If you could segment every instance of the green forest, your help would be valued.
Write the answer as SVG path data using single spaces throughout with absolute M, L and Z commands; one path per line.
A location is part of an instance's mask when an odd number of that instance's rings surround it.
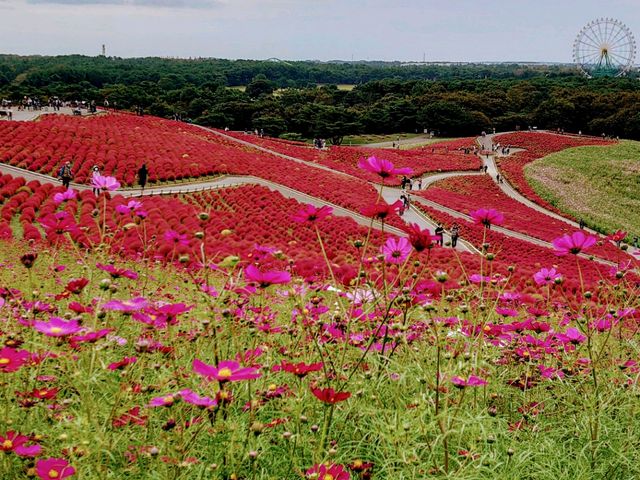
M 78 55 L 53 57 L 0 55 L 0 98 L 18 102 L 26 96 L 46 102 L 55 96 L 63 100 L 95 101 L 100 107 L 107 100 L 110 107 L 129 110 L 143 109 L 145 113 L 188 121 L 207 126 L 240 130 L 264 129 L 265 134 L 290 138 L 324 137 L 337 144 L 347 134 L 421 132 L 426 129 L 448 136 L 472 135 L 488 129 L 511 130 L 531 127 L 616 136 L 640 140 L 640 83 L 636 72 L 625 78 L 585 79 L 572 66 L 500 64 L 403 65 L 399 63 L 367 62 L 302 62 L 241 60 L 87 57 Z

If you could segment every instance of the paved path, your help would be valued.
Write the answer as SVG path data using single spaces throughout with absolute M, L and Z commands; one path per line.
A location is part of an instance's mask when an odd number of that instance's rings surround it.
M 488 166 L 488 173 L 494 181 L 505 194 L 532 209 L 579 229 L 580 227 L 579 223 L 553 212 L 530 200 L 515 189 L 502 174 L 502 182 L 498 183 L 496 177 L 499 172 L 495 159 L 495 155 L 480 155 L 484 165 Z M 484 137 L 478 137 L 478 141 L 484 151 L 491 151 L 494 137 L 500 134 L 491 134 Z M 634 255 L 640 255 L 640 249 L 635 248 L 627 244 L 627 253 Z M 600 233 L 584 227 L 585 231 L 600 237 Z M 513 154 L 524 149 L 511 149 L 509 153 Z M 548 131 L 544 133 L 554 133 Z
M 262 185 L 287 197 L 319 207 L 325 205 L 332 206 L 336 215 L 349 217 L 361 225 L 370 226 L 371 220 L 358 213 L 285 186 L 257 177 L 235 175 L 222 177 L 208 181 L 150 187 L 143 191 L 138 188 L 121 189 L 117 193 L 125 197 L 130 197 L 195 192 L 238 185 Z M 271 150 L 215 130 L 197 126 L 197 127 L 226 139 L 282 158 L 353 179 L 352 175 L 334 170 L 327 166 L 307 161 Z M 540 212 L 577 227 L 577 223 L 547 210 L 524 197 L 506 182 L 497 184 L 508 196 Z M 24 178 L 28 181 L 34 180 L 59 185 L 59 181 L 50 176 L 0 163 L 0 171 Z M 408 223 L 416 223 L 420 228 L 434 230 L 437 224 L 421 211 L 411 204 L 402 217 Z M 484 175 L 481 171 L 455 171 L 436 174 L 427 174 L 422 177 L 422 190 L 438 181 L 457 176 Z M 500 227 L 494 227 L 495 231 L 548 248 L 553 248 L 550 243 L 522 233 Z M 416 201 L 459 218 L 470 219 L 467 215 L 432 201 L 416 196 L 412 196 L 409 190 L 412 203 Z M 382 190 L 382 197 L 387 203 L 392 204 L 399 200 L 403 192 L 401 189 L 387 186 Z M 480 155 L 489 175 L 495 181 L 498 170 L 492 155 Z M 483 151 L 492 151 L 493 135 L 477 138 Z M 475 247 L 462 239 L 458 244 L 458 250 L 479 253 Z M 398 235 L 406 236 L 405 232 L 395 227 L 385 226 L 388 232 Z M 72 183 L 72 187 L 81 190 L 89 190 L 90 186 Z M 614 264 L 602 259 L 596 259 L 602 263 Z M 373 228 L 380 228 L 379 223 L 373 222 Z M 371 183 L 375 188 L 380 189 L 379 185 Z M 518 150 L 512 149 L 512 154 Z
M 69 107 L 61 107 L 60 111 L 55 111 L 51 108 L 47 107 L 39 110 L 19 110 L 15 107 L 11 107 L 12 113 L 13 121 L 33 121 L 42 115 L 50 114 L 73 115 L 73 109 Z M 87 109 L 81 109 L 82 115 L 83 116 L 95 115 L 90 113 L 89 113 Z M 7 116 L 0 116 L 0 121 L 7 120 Z M 0 106 L 0 111 L 6 111 L 6 109 Z M 96 112 L 100 114 L 100 111 Z

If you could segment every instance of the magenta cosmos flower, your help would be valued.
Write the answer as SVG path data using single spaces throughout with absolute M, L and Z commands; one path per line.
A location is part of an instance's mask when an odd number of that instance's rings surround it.
M 320 208 L 316 208 L 315 205 L 307 204 L 292 217 L 292 221 L 299 223 L 313 223 L 319 220 L 321 220 L 331 215 L 333 211 L 333 208 L 325 205 Z
M 67 461 L 61 458 L 48 458 L 39 460 L 36 465 L 36 473 L 41 480 L 63 480 L 68 477 L 75 474 L 75 468 L 69 465 Z
M 68 189 L 64 192 L 59 192 L 55 194 L 54 195 L 53 199 L 55 204 L 58 205 L 63 202 L 69 200 L 76 198 L 76 193 L 73 189 Z
M 131 299 L 127 300 L 119 300 L 115 299 L 108 302 L 104 304 L 102 308 L 106 310 L 119 311 L 125 313 L 131 313 L 136 312 L 142 310 L 148 306 L 148 302 L 145 298 L 141 297 Z
M 503 214 L 494 209 L 486 209 L 482 208 L 475 211 L 470 212 L 470 216 L 473 218 L 474 222 L 484 225 L 489 228 L 493 225 L 499 225 L 504 222 L 504 218 Z
M 30 437 L 18 433 L 13 431 L 8 431 L 4 436 L 0 435 L 0 451 L 9 452 L 14 452 L 19 456 L 30 457 L 39 455 L 42 449 L 41 446 L 36 444 L 27 446 L 26 443 L 31 441 Z
M 361 159 L 358 164 L 358 167 L 362 169 L 378 175 L 384 179 L 394 175 L 410 175 L 414 172 L 412 169 L 407 167 L 403 168 L 395 168 L 391 161 L 380 159 L 374 156 L 372 156 L 366 159 Z
M 259 378 L 262 374 L 255 367 L 242 367 L 238 362 L 229 360 L 221 361 L 217 367 L 205 363 L 195 358 L 193 364 L 193 371 L 209 380 L 216 380 L 220 382 L 250 380 Z
M 188 236 L 185 234 L 181 234 L 173 230 L 167 230 L 163 237 L 165 241 L 171 244 L 183 246 L 188 246 L 189 244 Z
M 189 389 L 183 389 L 178 392 L 184 402 L 188 403 L 192 405 L 208 409 L 217 406 L 217 400 L 205 396 L 201 396 Z
M 146 211 L 143 210 L 143 203 L 135 200 L 130 200 L 127 204 L 123 204 L 116 206 L 115 211 L 121 214 L 132 214 L 141 217 L 146 217 L 147 215 Z
M 116 267 L 113 265 L 96 263 L 96 267 L 110 274 L 113 279 L 123 277 L 135 280 L 138 278 L 138 274 L 130 270 Z
M 107 176 L 103 176 L 98 174 L 94 174 L 92 178 L 92 185 L 93 187 L 102 191 L 112 191 L 117 190 L 121 186 L 115 177 Z
M 451 378 L 451 382 L 458 388 L 464 388 L 469 386 L 473 387 L 486 385 L 488 382 L 482 378 L 472 375 L 470 375 L 466 380 L 460 377 L 456 376 Z
M 10 373 L 19 370 L 23 365 L 29 361 L 31 353 L 25 350 L 16 350 L 9 347 L 0 348 L 0 372 L 5 373 Z
M 387 240 L 385 244 L 381 249 L 381 250 L 385 257 L 385 261 L 389 263 L 398 264 L 403 263 L 409 256 L 412 250 L 411 243 L 405 237 L 397 238 L 392 237 Z
M 555 254 L 558 256 L 564 256 L 568 254 L 577 254 L 587 249 L 596 244 L 597 240 L 594 236 L 586 234 L 581 231 L 577 231 L 570 235 L 566 234 L 561 237 L 554 239 L 552 243 L 555 249 Z
M 265 288 L 273 284 L 285 284 L 291 281 L 291 274 L 285 271 L 275 271 L 261 272 L 255 265 L 251 264 L 245 268 L 244 272 L 246 281 L 257 283 L 261 288 Z
M 322 464 L 317 464 L 307 470 L 305 474 L 306 478 L 313 478 L 319 480 L 350 480 L 350 474 L 346 471 L 345 471 L 343 466 L 338 464 Z
M 38 331 L 48 336 L 56 337 L 60 337 L 75 334 L 81 330 L 77 320 L 64 321 L 63 319 L 56 317 L 51 317 L 48 322 L 42 321 L 35 321 L 34 328 Z
M 557 272 L 555 268 L 548 269 L 546 268 L 542 268 L 532 276 L 533 277 L 537 285 L 548 285 L 553 283 L 557 280 L 563 277 Z

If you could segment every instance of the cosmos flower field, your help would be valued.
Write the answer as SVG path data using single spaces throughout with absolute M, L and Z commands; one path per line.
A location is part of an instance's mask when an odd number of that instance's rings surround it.
M 160 147 L 146 144 L 147 158 L 163 158 L 181 173 L 183 148 L 202 149 L 189 180 L 220 174 L 217 164 L 236 170 L 235 159 L 257 177 L 263 173 L 252 149 L 175 122 L 104 115 L 96 125 L 99 132 L 115 130 L 114 165 L 92 179 L 99 195 L 6 174 L 0 176 L 0 469 L 3 478 L 198 479 L 314 479 L 321 480 L 450 478 L 462 479 L 633 478 L 640 476 L 638 329 L 640 325 L 638 260 L 610 239 L 537 216 L 527 224 L 525 207 L 501 196 L 484 177 L 459 177 L 435 184 L 420 195 L 470 216 L 464 221 L 420 204 L 417 208 L 445 224 L 460 223 L 462 237 L 478 250 L 471 254 L 436 245 L 433 233 L 398 216 L 396 206 L 383 204 L 377 189 L 395 188 L 401 176 L 448 170 L 412 151 L 402 158 L 360 157 L 353 151 L 321 158 L 309 152 L 309 161 L 339 164 L 339 175 L 264 153 L 263 178 L 276 179 L 274 164 L 297 173 L 303 191 L 372 218 L 369 228 L 335 212 L 333 206 L 310 206 L 255 184 L 184 194 L 129 198 L 123 195 L 136 178 L 126 176 L 117 149 L 125 147 L 132 122 L 177 136 Z M 19 138 L 32 127 L 10 125 L 0 130 L 2 160 L 32 171 L 51 172 L 66 158 L 47 143 L 47 163 L 35 149 L 23 152 Z M 83 119 L 65 118 L 67 148 L 80 152 L 92 125 Z M 477 157 L 467 163 L 457 147 L 469 145 L 467 139 L 454 144 L 448 169 L 477 170 Z M 495 231 L 501 225 L 549 243 L 542 246 Z M 282 145 L 282 151 L 297 158 L 302 145 Z M 337 186 L 328 193 L 306 177 Z M 387 221 L 402 230 L 402 235 L 388 233 Z M 152 181 L 162 184 L 167 168 Z

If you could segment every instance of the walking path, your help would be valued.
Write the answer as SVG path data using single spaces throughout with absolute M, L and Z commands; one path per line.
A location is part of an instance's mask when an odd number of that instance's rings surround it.
M 118 194 L 127 197 L 133 197 L 195 192 L 240 185 L 262 185 L 287 197 L 319 207 L 327 204 L 332 207 L 336 215 L 349 217 L 361 225 L 382 228 L 378 222 L 371 223 L 371 219 L 353 211 L 288 187 L 254 176 L 231 175 L 212 180 L 180 184 L 149 187 L 144 190 L 137 188 L 119 189 Z M 487 173 L 508 196 L 539 212 L 563 221 L 578 228 L 577 223 L 547 210 L 523 196 L 507 183 L 497 183 L 496 176 L 499 172 L 492 155 L 480 155 L 483 162 L 487 167 Z M 351 178 L 355 177 L 323 165 L 307 161 L 278 152 L 206 127 L 196 126 L 208 132 L 248 147 L 314 168 Z M 22 177 L 29 181 L 33 180 L 59 185 L 59 181 L 51 176 L 0 163 L 0 172 Z M 437 224 L 421 211 L 411 204 L 402 217 L 408 223 L 415 223 L 423 229 L 435 230 Z M 427 174 L 422 177 L 422 190 L 438 181 L 457 176 L 484 175 L 484 172 L 472 171 L 454 171 L 435 174 Z M 412 191 L 408 191 L 411 202 L 418 202 L 456 217 L 471 220 L 469 216 L 440 204 L 417 196 L 411 196 Z M 553 248 L 552 244 L 526 234 L 500 227 L 494 227 L 495 231 L 544 247 Z M 387 203 L 392 204 L 398 201 L 404 192 L 398 188 L 385 186 L 382 190 L 382 197 Z M 492 151 L 494 134 L 477 138 L 483 151 Z M 479 253 L 477 249 L 467 241 L 459 240 L 457 250 Z M 401 236 L 406 236 L 405 232 L 395 227 L 385 226 L 386 231 Z M 72 183 L 72 187 L 81 190 L 89 190 L 91 186 Z M 597 257 L 598 262 L 614 265 L 614 263 Z M 630 253 L 635 253 L 635 249 L 629 248 Z M 379 190 L 380 185 L 371 183 Z M 511 149 L 512 154 L 517 150 Z

